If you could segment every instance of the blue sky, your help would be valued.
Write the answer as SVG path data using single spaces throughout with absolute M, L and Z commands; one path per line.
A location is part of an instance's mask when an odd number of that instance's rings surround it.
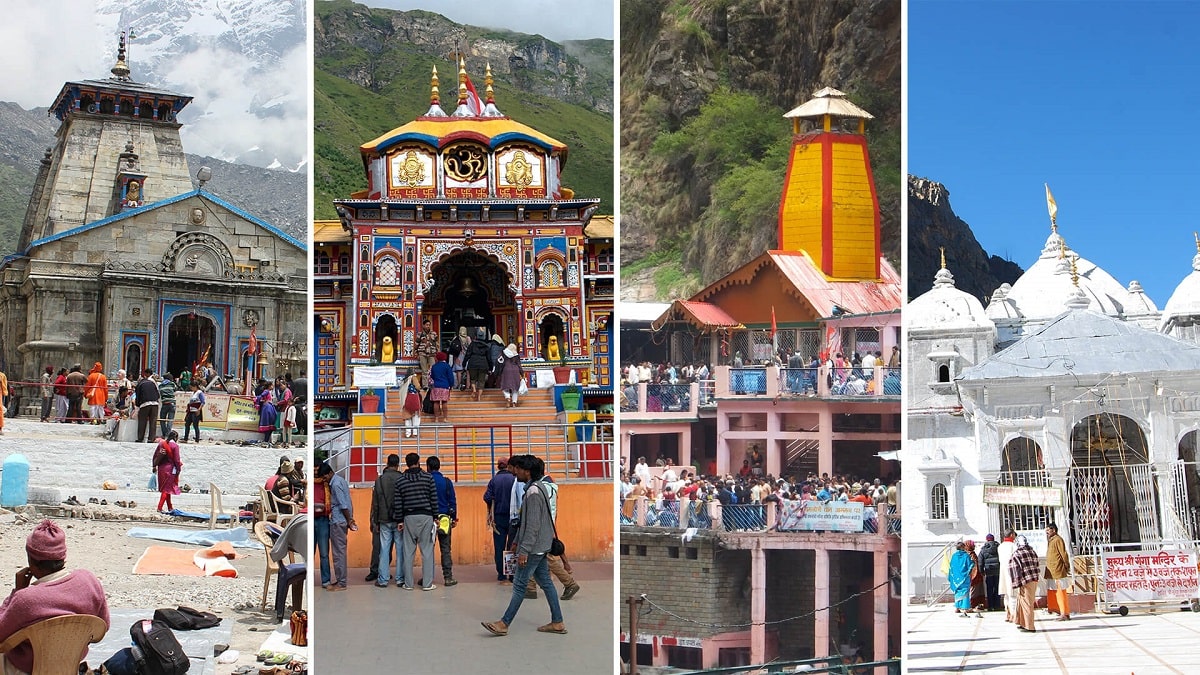
M 987 253 L 1009 258 L 1026 269 L 1034 262 L 1050 231 L 1043 184 L 1048 182 L 1057 202 L 1059 231 L 1073 250 L 1105 269 L 1124 285 L 1137 278 L 1160 310 L 1190 269 L 1196 250 L 1192 235 L 1200 226 L 1200 2 L 954 2 L 939 0 L 911 0 L 908 7 L 908 172 L 946 184 L 955 213 L 968 223 Z M 911 280 L 919 286 L 932 280 Z

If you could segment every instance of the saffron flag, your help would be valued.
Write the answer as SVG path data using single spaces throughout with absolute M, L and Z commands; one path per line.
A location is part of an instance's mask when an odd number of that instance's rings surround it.
M 827 324 L 826 337 L 826 342 L 828 354 L 831 357 L 841 351 L 841 342 L 838 327 L 832 324 Z
M 777 331 L 777 325 L 775 311 L 773 304 L 771 310 L 771 327 L 770 336 L 774 341 Z
M 248 354 L 252 356 L 256 354 L 258 349 L 258 345 L 256 337 L 256 327 L 252 325 L 249 341 Z
M 1052 223 L 1056 223 L 1057 209 L 1056 202 L 1047 183 L 1045 186 L 1048 210 Z

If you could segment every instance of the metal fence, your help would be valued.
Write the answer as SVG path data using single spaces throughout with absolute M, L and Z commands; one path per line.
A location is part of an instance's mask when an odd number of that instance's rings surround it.
M 628 497 L 622 502 L 619 516 L 621 526 L 713 529 L 732 532 L 802 531 L 785 529 L 779 525 L 779 508 L 776 503 L 723 505 L 715 501 L 696 499 L 655 500 L 644 497 Z M 877 533 L 883 528 L 888 535 L 901 536 L 901 520 L 894 510 L 883 505 L 864 508 L 864 515 L 869 509 L 877 517 L 871 518 L 864 517 L 863 533 Z
M 441 472 L 456 482 L 469 483 L 486 483 L 494 474 L 497 461 L 518 454 L 533 454 L 545 460 L 547 474 L 557 481 L 590 480 L 612 480 L 618 473 L 615 457 L 612 424 L 582 421 L 571 424 L 533 424 L 423 425 L 417 436 L 405 437 L 402 427 L 384 425 L 380 427 L 359 427 L 345 430 L 351 435 L 320 443 L 317 450 L 327 450 L 333 469 L 355 486 L 372 483 L 385 464 L 387 455 L 415 452 L 424 457 L 435 455 L 441 460 Z

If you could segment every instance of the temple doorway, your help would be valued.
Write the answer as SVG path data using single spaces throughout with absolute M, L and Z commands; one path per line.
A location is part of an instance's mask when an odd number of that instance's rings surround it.
M 394 316 L 384 313 L 376 322 L 374 334 L 374 359 L 381 364 L 388 364 L 395 363 L 402 354 L 401 347 L 397 344 L 398 338 L 398 327 Z
M 167 334 L 166 370 L 174 375 L 190 370 L 203 361 L 212 362 L 219 372 L 219 355 L 213 350 L 216 343 L 216 326 L 212 319 L 193 312 L 178 315 L 171 319 Z
M 484 329 L 488 338 L 497 332 L 507 342 L 516 342 L 521 333 L 517 320 L 516 306 L 511 277 L 499 261 L 473 249 L 469 249 L 448 256 L 434 265 L 431 272 L 435 282 L 426 295 L 422 311 L 423 315 L 436 314 L 441 317 L 438 327 L 442 349 L 446 348 L 460 327 L 466 327 L 474 339 L 477 329 Z

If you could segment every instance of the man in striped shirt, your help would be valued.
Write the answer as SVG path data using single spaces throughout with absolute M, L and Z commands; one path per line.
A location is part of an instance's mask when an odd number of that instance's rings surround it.
M 432 591 L 437 587 L 432 582 L 434 575 L 434 555 L 433 551 L 434 519 L 438 509 L 436 485 L 432 476 L 421 469 L 419 454 L 409 452 L 405 458 L 406 469 L 396 483 L 394 495 L 393 518 L 402 523 L 400 526 L 404 532 L 406 544 L 403 551 L 405 590 L 412 590 L 413 570 L 413 558 L 416 548 L 420 547 L 423 564 L 421 578 L 424 582 L 423 590 Z

